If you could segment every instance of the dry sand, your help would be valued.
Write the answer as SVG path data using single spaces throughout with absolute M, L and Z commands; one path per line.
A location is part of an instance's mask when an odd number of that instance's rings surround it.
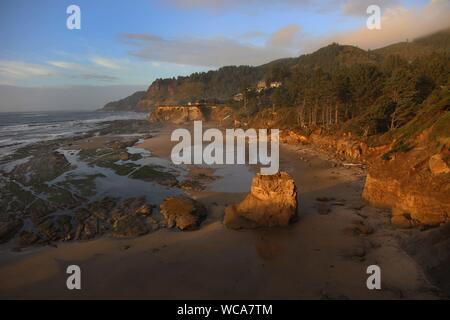
M 301 146 L 283 146 L 281 150 L 281 169 L 289 172 L 295 179 L 299 192 L 299 218 L 292 226 L 285 228 L 233 231 L 225 228 L 221 222 L 225 206 L 243 199 L 246 193 L 195 192 L 190 195 L 205 204 L 209 211 L 209 217 L 198 231 L 182 232 L 164 229 L 136 239 L 117 240 L 106 237 L 93 241 L 59 244 L 57 248 L 48 247 L 31 249 L 18 253 L 2 248 L 0 256 L 0 298 L 37 298 L 76 299 L 80 298 L 195 299 L 344 299 L 437 298 L 437 289 L 430 285 L 417 263 L 402 250 L 399 244 L 403 231 L 393 229 L 386 222 L 390 213 L 363 205 L 361 198 L 364 174 L 359 168 L 333 167 L 325 156 Z M 140 147 L 150 149 L 155 156 L 168 157 L 171 149 L 170 129 L 166 128 L 158 135 L 145 141 Z M 82 272 L 82 291 L 70 291 L 66 289 L 66 267 L 71 264 L 80 265 Z M 382 273 L 382 290 L 369 291 L 366 286 L 366 268 L 372 264 L 380 265 Z M 326 202 L 316 200 L 323 197 L 336 199 Z M 369 230 L 368 234 L 360 234 L 359 230 Z

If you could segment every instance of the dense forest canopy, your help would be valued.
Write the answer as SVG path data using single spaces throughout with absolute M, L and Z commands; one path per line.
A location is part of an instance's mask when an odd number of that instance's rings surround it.
M 241 115 L 249 117 L 266 108 L 294 108 L 296 117 L 295 122 L 299 128 L 330 128 L 343 127 L 363 137 L 383 133 L 400 128 L 413 119 L 427 104 L 431 98 L 448 96 L 450 81 L 450 29 L 414 41 L 395 44 L 378 50 L 366 51 L 353 46 L 345 46 L 334 43 L 313 53 L 295 58 L 281 59 L 258 67 L 242 66 L 227 66 L 214 71 L 193 74 L 186 77 L 156 80 L 149 89 L 144 99 L 150 101 L 150 105 L 171 104 L 182 104 L 203 100 L 218 100 L 233 105 Z M 269 84 L 275 81 L 283 83 L 280 87 L 257 90 L 255 85 L 262 80 Z M 233 96 L 241 92 L 244 98 L 240 101 L 234 101 Z M 449 106 L 444 104 L 441 109 L 448 112 Z

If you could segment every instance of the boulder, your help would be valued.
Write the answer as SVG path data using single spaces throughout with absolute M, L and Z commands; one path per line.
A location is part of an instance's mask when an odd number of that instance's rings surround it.
M 176 227 L 181 230 L 193 230 L 197 229 L 200 225 L 202 221 L 206 216 L 206 210 L 204 206 L 198 202 L 192 199 L 185 197 L 182 196 L 178 197 L 168 197 L 161 203 L 160 208 L 161 213 L 165 218 L 167 227 L 170 228 Z
M 131 216 L 126 216 L 118 220 L 116 220 L 113 226 L 113 230 L 112 235 L 117 238 L 128 238 L 141 236 L 147 234 L 150 230 L 144 218 L 139 216 L 133 215 L 129 215 Z
M 277 174 L 268 176 L 257 174 L 252 181 L 251 192 L 241 203 L 230 206 L 225 209 L 224 224 L 228 227 L 234 229 L 264 227 L 287 226 L 297 214 L 297 195 L 295 183 L 291 176 L 285 172 L 281 172 Z
M 145 219 L 150 216 L 152 212 L 152 207 L 146 202 L 145 198 L 131 198 L 126 200 L 117 208 L 113 211 L 111 221 L 112 219 L 112 234 L 114 237 L 123 238 L 136 237 L 147 234 L 150 230 L 150 229 Z

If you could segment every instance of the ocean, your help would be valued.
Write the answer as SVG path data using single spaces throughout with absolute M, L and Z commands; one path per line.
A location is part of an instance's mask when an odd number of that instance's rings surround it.
M 104 123 L 117 120 L 138 119 L 146 119 L 146 113 L 124 112 L 82 112 L 60 111 L 53 111 L 51 112 L 0 112 L 0 158 L 12 153 L 16 150 L 27 145 L 41 141 L 61 138 L 65 138 L 85 133 L 94 129 L 103 127 Z

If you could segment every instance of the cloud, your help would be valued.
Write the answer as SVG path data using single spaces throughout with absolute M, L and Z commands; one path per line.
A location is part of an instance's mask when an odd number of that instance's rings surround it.
M 70 70 L 76 70 L 83 69 L 83 66 L 80 65 L 75 63 L 63 61 L 48 61 L 47 63 L 52 66 L 58 68 Z
M 20 61 L 0 60 L 0 80 L 4 83 L 9 83 L 14 80 L 19 79 L 35 76 L 51 76 L 52 72 L 44 66 L 37 64 L 33 64 Z
M 431 0 L 426 6 L 420 9 L 416 8 L 407 9 L 401 6 L 397 6 L 386 10 L 382 17 L 382 21 L 381 30 L 369 30 L 365 27 L 343 33 L 338 33 L 324 38 L 317 41 L 311 41 L 310 49 L 315 49 L 319 46 L 335 41 L 344 44 L 356 45 L 365 49 L 376 49 L 394 43 L 402 41 L 411 40 L 450 27 L 449 13 L 450 11 L 450 2 L 447 0 Z
M 367 15 L 367 8 L 371 5 L 376 5 L 380 7 L 384 11 L 399 4 L 399 0 L 348 0 L 342 2 L 341 7 L 342 13 L 348 15 Z
M 289 47 L 293 45 L 300 30 L 299 26 L 295 24 L 292 24 L 282 28 L 273 34 L 270 40 L 270 44 L 276 46 Z
M 100 74 L 90 73 L 86 73 L 88 74 L 82 74 L 78 76 L 74 76 L 74 78 L 80 78 L 86 80 L 98 80 L 104 82 L 112 82 L 120 79 L 118 77 Z
M 245 40 L 251 40 L 265 38 L 267 37 L 267 33 L 260 31 L 249 31 L 241 34 L 237 35 L 238 38 Z
M 187 65 L 211 67 L 220 67 L 226 65 L 260 65 L 280 58 L 296 56 L 302 53 L 309 53 L 333 42 L 358 46 L 364 49 L 374 49 L 398 42 L 410 40 L 450 27 L 450 21 L 448 17 L 450 10 L 450 2 L 446 0 L 431 0 L 425 6 L 408 8 L 395 4 L 398 0 L 378 0 L 387 7 L 382 14 L 382 30 L 370 30 L 366 27 L 364 19 L 360 28 L 347 30 L 343 32 L 332 32 L 325 36 L 317 37 L 301 32 L 301 27 L 296 24 L 290 24 L 269 35 L 266 44 L 256 45 L 245 42 L 247 40 L 252 41 L 251 37 L 246 38 L 239 36 L 234 39 L 221 37 L 209 38 L 198 38 L 190 37 L 170 39 L 166 39 L 154 34 L 126 34 L 122 36 L 125 42 L 133 46 L 132 55 L 150 61 L 156 61 Z M 334 0 L 333 3 L 339 3 L 348 14 L 356 14 L 370 2 L 365 0 L 360 4 L 354 0 Z M 199 5 L 205 3 L 202 1 L 190 1 L 191 5 Z M 263 33 L 253 31 L 253 36 L 259 36 Z M 215 5 L 219 5 L 218 1 L 214 1 Z
M 157 41 L 164 40 L 159 36 L 151 34 L 134 34 L 128 33 L 130 34 L 126 34 L 126 39 L 127 39 L 131 41 L 136 40 L 153 41 Z
M 41 63 L 29 63 L 21 61 L 0 60 L 0 84 L 5 85 L 11 85 L 35 82 L 42 82 L 43 77 L 54 82 L 66 79 L 78 79 L 86 81 L 94 80 L 100 82 L 114 82 L 119 80 L 118 75 L 105 72 L 105 69 L 118 69 L 121 67 L 114 60 L 100 57 L 96 57 L 77 63 L 69 61 L 52 60 Z
M 95 57 L 91 59 L 91 62 L 99 66 L 110 69 L 120 69 L 120 65 L 115 61 L 111 59 L 109 59 L 102 57 Z
M 248 7 L 252 7 L 256 9 L 263 7 L 272 6 L 288 5 L 292 6 L 293 5 L 297 6 L 310 5 L 315 2 L 311 0 L 279 0 L 275 1 L 271 0 L 167 0 L 168 3 L 177 7 L 181 9 L 204 9 L 216 11 L 223 10 L 230 10 L 238 8 Z M 323 2 L 321 1 L 314 1 L 317 2 Z
M 303 9 L 322 12 L 340 10 L 343 14 L 354 15 L 365 15 L 368 6 L 374 4 L 379 5 L 383 10 L 398 4 L 400 0 L 167 0 L 167 3 L 179 9 L 186 10 L 192 10 L 196 9 L 205 10 L 209 10 L 218 13 L 233 10 L 240 10 L 244 12 L 256 12 L 267 9 L 278 8 Z
M 218 67 L 225 65 L 256 65 L 265 63 L 278 58 L 292 55 L 291 51 L 281 47 L 269 44 L 265 46 L 258 46 L 247 43 L 243 43 L 233 39 L 223 37 L 209 38 L 199 38 L 189 37 L 173 39 L 166 39 L 150 34 L 123 34 L 123 40 L 134 47 L 130 54 L 145 60 L 197 66 Z
M 47 62 L 49 65 L 62 70 L 70 72 L 68 73 L 61 73 L 60 76 L 72 79 L 97 80 L 103 82 L 110 82 L 118 80 L 118 77 L 110 75 L 102 74 L 98 72 L 95 72 L 96 67 L 98 66 L 102 68 L 113 69 L 120 69 L 119 65 L 110 59 L 99 57 L 94 57 L 89 60 L 86 64 L 82 64 L 65 61 L 49 61 Z

